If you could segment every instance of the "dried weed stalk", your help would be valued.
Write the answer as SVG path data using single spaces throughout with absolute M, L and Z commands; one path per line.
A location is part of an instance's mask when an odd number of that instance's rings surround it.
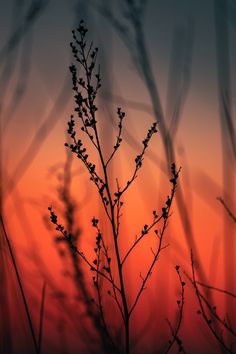
M 112 242 L 114 253 L 108 247 L 98 219 L 94 217 L 91 222 L 97 235 L 94 248 L 94 259 L 90 260 L 75 244 L 73 235 L 65 229 L 63 225 L 58 222 L 57 216 L 51 207 L 49 207 L 51 221 L 61 235 L 59 239 L 66 241 L 70 247 L 90 268 L 94 285 L 96 290 L 96 299 L 92 299 L 100 314 L 105 333 L 116 350 L 129 354 L 130 350 L 130 318 L 137 304 L 161 252 L 166 246 L 163 241 L 173 199 L 175 194 L 179 172 L 174 163 L 170 166 L 172 175 L 170 181 L 172 186 L 170 196 L 167 197 L 166 202 L 159 215 L 153 210 L 153 221 L 149 224 L 145 224 L 139 235 L 133 243 L 127 250 L 125 255 L 122 259 L 119 240 L 120 234 L 121 210 L 124 203 L 124 195 L 136 178 L 143 163 L 145 153 L 153 136 L 157 131 L 157 122 L 153 123 L 143 141 L 142 151 L 134 158 L 134 169 L 128 181 L 122 187 L 116 178 L 115 194 L 113 191 L 114 185 L 111 181 L 108 167 L 119 148 L 122 142 L 122 130 L 125 113 L 119 108 L 117 109 L 118 125 L 118 132 L 116 140 L 110 155 L 106 158 L 101 143 L 98 127 L 96 98 L 101 85 L 100 67 L 96 65 L 98 49 L 93 47 L 93 43 L 88 44 L 86 38 L 87 30 L 82 20 L 76 31 L 72 31 L 73 35 L 73 41 L 71 47 L 76 63 L 70 66 L 74 95 L 76 106 L 75 110 L 77 117 L 71 115 L 68 125 L 68 133 L 72 142 L 64 144 L 82 161 L 89 174 L 91 182 L 95 184 L 111 228 Z M 127 259 L 144 237 L 148 236 L 152 231 L 157 243 L 156 250 L 152 250 L 153 256 L 145 274 L 141 278 L 141 284 L 132 302 L 128 302 L 127 280 L 124 274 Z M 101 279 L 107 282 L 108 287 L 107 293 L 115 302 L 123 320 L 124 332 L 124 346 L 114 342 L 108 326 L 103 303 L 105 294 L 102 295 Z M 90 141 L 98 156 L 101 169 L 92 161 L 76 128 L 77 124 Z M 174 341 L 178 341 L 178 325 L 177 332 L 173 333 Z M 77 66 L 83 74 L 78 77 Z M 180 306 L 180 318 L 182 318 L 182 310 Z

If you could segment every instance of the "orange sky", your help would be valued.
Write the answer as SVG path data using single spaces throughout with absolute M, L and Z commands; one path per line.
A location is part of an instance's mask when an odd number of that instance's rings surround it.
M 31 307 L 34 323 L 37 328 L 42 286 L 44 279 L 47 284 L 45 327 L 53 333 L 51 339 L 45 335 L 45 346 L 56 352 L 58 332 L 64 330 L 53 328 L 50 316 L 57 322 L 65 318 L 65 335 L 72 354 L 77 344 L 76 333 L 69 334 L 77 316 L 83 316 L 83 306 L 77 306 L 75 285 L 71 275 L 71 264 L 67 257 L 60 257 L 54 241 L 55 233 L 49 219 L 48 206 L 52 205 L 62 223 L 66 223 L 63 203 L 58 200 L 59 175 L 63 176 L 66 151 L 64 145 L 68 119 L 74 108 L 68 64 L 72 61 L 69 50 L 70 30 L 73 25 L 74 12 L 61 1 L 53 18 L 54 8 L 52 2 L 35 26 L 31 39 L 27 37 L 12 53 L 16 56 L 15 66 L 11 67 L 12 59 L 10 53 L 8 61 L 11 72 L 8 82 L 4 75 L 4 69 L 1 73 L 4 82 L 1 101 L 2 156 L 4 167 L 3 215 Z M 222 129 L 220 124 L 217 94 L 217 74 L 214 49 L 212 28 L 207 32 L 205 40 L 203 31 L 208 25 L 204 14 L 193 5 L 196 17 L 196 29 L 190 86 L 173 143 L 176 154 L 176 165 L 182 167 L 164 244 L 169 246 L 162 251 L 156 268 L 133 315 L 133 337 L 135 342 L 146 325 L 151 327 L 141 339 L 140 348 L 147 346 L 149 351 L 155 344 L 158 331 L 161 347 L 168 338 L 168 328 L 165 319 L 175 320 L 176 301 L 179 297 L 179 284 L 175 269 L 177 264 L 190 275 L 190 247 L 198 259 L 204 272 L 204 278 L 209 284 L 235 292 L 236 286 L 233 277 L 232 261 L 226 259 L 225 246 L 235 235 L 235 226 L 222 205 L 216 198 L 224 195 L 223 184 L 223 172 L 228 170 L 231 179 L 228 192 L 230 209 L 235 210 L 235 180 L 234 165 L 222 155 Z M 119 105 L 127 113 L 124 122 L 123 142 L 109 171 L 111 184 L 115 192 L 117 176 L 121 185 L 125 184 L 132 174 L 135 158 L 142 148 L 142 141 L 155 118 L 149 93 L 145 84 L 139 77 L 127 50 L 116 34 L 93 13 L 96 22 L 88 21 L 91 26 L 90 34 L 98 43 L 101 53 L 102 91 L 97 104 L 99 108 L 98 116 L 102 145 L 107 157 L 115 142 L 117 118 L 116 112 Z M 126 194 L 119 239 L 121 251 L 123 256 L 145 224 L 151 224 L 153 209 L 160 213 L 171 188 L 161 134 L 159 131 L 151 142 L 142 167 L 137 178 Z M 89 180 L 88 173 L 79 160 L 74 157 L 72 167 L 71 195 L 77 205 L 75 216 L 76 225 L 81 231 L 79 249 L 83 250 L 92 262 L 94 255 L 95 230 L 91 226 L 92 217 L 99 217 L 110 251 L 114 257 L 113 241 L 109 239 L 110 229 L 95 187 Z M 159 92 L 164 113 L 168 104 L 168 65 L 171 54 L 171 34 L 175 28 L 172 14 L 161 4 L 164 18 L 171 23 L 170 28 L 164 25 L 163 18 L 154 26 L 152 13 L 158 10 L 155 5 L 149 6 L 146 28 L 154 75 Z M 128 261 L 125 273 L 125 285 L 128 289 L 128 303 L 132 304 L 148 265 L 153 256 L 150 248 L 156 246 L 156 235 L 150 234 L 140 245 Z M 190 282 L 183 276 L 187 284 L 185 315 L 181 333 L 186 340 L 186 347 L 208 345 L 202 333 L 203 328 L 196 313 L 198 306 Z M 16 107 L 12 106 L 13 93 L 19 83 L 21 62 L 19 53 L 27 43 L 33 47 L 28 52 L 30 72 L 24 94 Z M 9 296 L 13 318 L 21 301 L 13 270 L 10 265 L 5 274 L 11 274 L 7 287 L 11 289 L 12 283 L 17 296 Z M 113 318 L 114 305 L 108 295 L 103 295 L 107 305 L 108 318 L 115 322 Z M 225 307 L 224 298 L 216 296 L 216 301 L 222 313 L 236 307 Z M 84 267 L 88 282 L 88 289 L 92 288 L 91 273 Z M 192 324 L 200 337 L 192 337 L 189 329 Z M 187 214 L 179 201 L 180 196 L 184 197 Z M 9 253 L 5 245 L 4 251 L 6 260 L 10 264 Z M 162 26 L 165 39 L 161 38 L 158 26 Z M 76 312 L 70 317 L 67 313 L 76 306 Z M 235 242 L 232 240 L 231 253 L 235 252 Z M 112 103 L 107 96 L 107 92 L 114 96 Z M 90 148 L 91 160 L 95 158 L 94 151 Z M 27 323 L 22 330 L 27 338 Z M 185 228 L 189 217 L 191 228 Z M 212 16 L 209 3 L 206 10 Z M 64 29 L 61 23 L 65 12 Z M 232 99 L 232 112 L 236 105 Z M 182 21 L 180 12 L 176 18 Z M 233 60 L 235 55 L 233 48 L 231 54 Z M 62 292 L 64 297 L 60 298 L 58 292 Z M 232 88 L 236 84 L 232 77 Z M 7 29 L 6 18 L 3 27 Z M 50 27 L 51 20 L 56 25 Z M 5 14 L 10 14 L 8 7 Z M 24 319 L 24 312 L 19 314 Z

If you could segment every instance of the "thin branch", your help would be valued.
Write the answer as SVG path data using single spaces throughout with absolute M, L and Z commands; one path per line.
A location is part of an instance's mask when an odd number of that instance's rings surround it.
M 153 211 L 154 219 L 153 223 L 149 226 L 148 225 L 144 225 L 144 227 L 142 231 L 140 236 L 136 239 L 134 243 L 127 252 L 122 262 L 122 266 L 129 255 L 133 250 L 137 244 L 141 241 L 142 238 L 148 234 L 150 230 L 152 230 L 155 225 L 161 221 L 161 219 L 169 218 L 169 214 L 172 203 L 176 189 L 176 184 L 178 176 L 180 169 L 176 172 L 176 171 L 172 169 L 173 177 L 174 178 L 170 180 L 172 184 L 174 181 L 174 184 L 171 193 L 171 197 L 167 197 L 166 205 L 167 207 L 166 208 L 162 208 L 162 212 L 161 216 L 157 216 L 156 211 Z M 160 237 L 157 230 L 155 230 L 156 235 L 160 238 Z
M 216 310 L 216 306 L 211 306 L 211 305 L 203 295 L 199 292 L 199 294 L 201 298 L 206 305 L 209 311 L 214 318 L 229 332 L 234 336 L 236 337 L 236 331 L 227 323 L 225 319 L 220 318 Z
M 167 354 L 171 349 L 174 343 L 176 342 L 179 348 L 179 352 L 181 352 L 185 353 L 185 351 L 183 347 L 181 339 L 179 337 L 179 333 L 180 329 L 183 319 L 184 298 L 184 294 L 185 290 L 184 291 L 185 286 L 185 282 L 182 279 L 179 269 L 180 268 L 177 264 L 176 268 L 175 266 L 178 276 L 181 287 L 181 300 L 177 300 L 178 310 L 178 319 L 175 327 L 174 329 L 169 320 L 167 320 L 167 322 L 170 328 L 172 336 L 172 338 L 169 342 L 169 345 L 165 352 L 165 354 Z
M 155 254 L 154 253 L 154 258 L 145 276 L 141 286 L 139 290 L 132 306 L 129 312 L 129 316 L 130 316 L 136 306 L 139 299 L 145 287 L 146 283 L 148 279 L 151 275 L 153 268 L 155 264 L 156 263 L 160 253 L 165 247 L 166 246 L 162 246 L 164 234 L 167 226 L 168 224 L 169 215 L 170 211 L 170 206 L 174 197 L 176 189 L 178 176 L 180 171 L 180 170 L 176 171 L 175 166 L 175 164 L 172 164 L 172 172 L 174 177 L 170 180 L 173 185 L 171 197 L 168 200 L 169 207 L 167 208 L 163 208 L 163 218 L 164 220 L 162 228 L 159 237 L 159 243 L 158 248 Z
M 236 294 L 233 293 L 229 291 L 219 288 L 205 284 L 199 281 L 196 281 L 196 283 L 206 288 L 214 290 L 225 294 L 234 298 L 236 298 Z
M 121 108 L 118 108 L 117 112 L 119 120 L 118 127 L 119 128 L 116 143 L 114 146 L 113 151 L 107 161 L 105 165 L 107 167 L 109 163 L 112 159 L 120 146 L 120 145 L 122 141 L 122 136 L 121 138 L 122 130 L 122 123 L 123 119 L 125 116 L 125 112 L 123 112 L 122 113 Z
M 141 234 L 135 241 L 128 251 L 127 252 L 123 259 L 122 263 L 122 267 L 124 263 L 129 255 L 133 250 L 137 244 L 141 241 L 142 238 L 147 235 L 152 228 L 163 218 L 163 215 L 160 216 L 160 217 L 153 222 L 150 226 L 146 228 L 144 226 L 144 229 Z
M 157 133 L 157 124 L 158 123 L 154 122 L 151 127 L 150 127 L 146 136 L 142 142 L 143 146 L 143 148 L 140 154 L 136 156 L 135 161 L 135 168 L 132 176 L 127 182 L 126 186 L 117 193 L 115 193 L 115 196 L 118 198 L 114 200 L 114 206 L 124 193 L 125 193 L 132 183 L 137 177 L 137 173 L 138 171 L 142 166 L 144 158 L 144 155 L 148 147 L 149 142 L 153 135 L 153 134 Z
M 51 221 L 56 227 L 56 231 L 59 231 L 62 235 L 61 239 L 68 242 L 72 250 L 78 254 L 90 267 L 91 271 L 93 271 L 98 272 L 98 274 L 105 278 L 110 283 L 115 287 L 117 291 L 121 292 L 120 288 L 115 284 L 113 284 L 108 276 L 104 273 L 98 270 L 98 271 L 96 269 L 92 263 L 86 258 L 83 252 L 79 251 L 77 247 L 73 244 L 73 239 L 72 235 L 67 232 L 62 225 L 57 222 L 57 216 L 52 209 L 52 207 L 49 207 Z
M 217 332 L 215 328 L 211 325 L 212 322 L 210 318 L 208 318 L 203 305 L 202 298 L 197 285 L 195 274 L 194 261 L 193 257 L 193 253 L 191 250 L 191 259 L 192 275 L 192 279 L 191 281 L 194 287 L 195 291 L 201 311 L 197 313 L 202 314 L 204 320 L 207 326 L 210 330 L 217 341 L 221 347 L 222 347 L 229 353 L 233 354 L 233 352 L 225 343 L 223 336 Z

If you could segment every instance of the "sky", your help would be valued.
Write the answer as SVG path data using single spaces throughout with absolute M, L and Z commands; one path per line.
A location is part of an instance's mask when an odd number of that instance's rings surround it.
M 235 268 L 234 254 L 235 250 L 235 134 L 235 40 L 236 8 L 232 0 L 198 1 L 148 0 L 136 33 L 132 24 L 133 12 L 127 13 L 126 1 L 40 0 L 8 1 L 0 0 L 0 86 L 1 180 L 2 214 L 20 270 L 36 328 L 40 306 L 42 286 L 46 283 L 45 314 L 45 329 L 53 331 L 52 337 L 43 336 L 44 353 L 58 352 L 58 333 L 65 333 L 63 344 L 73 354 L 78 345 L 75 333 L 70 335 L 70 327 L 76 316 L 70 316 L 65 304 L 73 308 L 77 292 L 69 253 L 54 242 L 55 236 L 47 208 L 52 205 L 61 219 L 67 222 L 61 188 L 65 182 L 66 172 L 71 171 L 70 197 L 76 207 L 74 232 L 79 231 L 79 246 L 93 258 L 94 231 L 91 227 L 91 217 L 98 216 L 109 243 L 110 229 L 96 189 L 90 182 L 87 169 L 75 157 L 71 162 L 64 143 L 70 139 L 66 132 L 68 120 L 75 107 L 69 66 L 74 62 L 71 51 L 72 29 L 76 29 L 83 18 L 88 29 L 88 38 L 99 50 L 98 61 L 100 65 L 102 85 L 97 101 L 99 129 L 104 155 L 108 157 L 117 135 L 117 106 L 125 111 L 122 145 L 109 169 L 112 190 L 116 191 L 116 178 L 124 185 L 133 171 L 135 158 L 142 148 L 142 141 L 153 121 L 158 121 L 158 133 L 151 141 L 141 170 L 126 196 L 121 226 L 120 250 L 124 255 L 145 224 L 151 222 L 153 210 L 160 210 L 170 192 L 170 165 L 173 161 L 181 169 L 179 182 L 165 238 L 167 247 L 162 252 L 157 269 L 132 319 L 134 343 L 142 330 L 143 323 L 152 323 L 135 349 L 138 354 L 149 343 L 148 350 L 152 353 L 157 327 L 161 338 L 168 338 L 168 327 L 153 319 L 150 305 L 154 298 L 159 318 L 174 317 L 176 298 L 179 294 L 175 265 L 179 264 L 190 275 L 191 262 L 190 258 L 191 248 L 196 260 L 199 280 L 236 293 L 231 271 Z M 16 325 L 19 338 L 30 336 L 7 245 L 2 241 L 2 258 L 6 291 L 3 296 L 9 308 L 9 334 Z M 203 328 L 195 314 L 197 307 L 193 289 L 189 281 L 186 298 L 186 316 L 183 321 L 182 334 L 191 353 L 194 347 L 201 351 L 201 345 L 215 353 L 216 346 L 202 335 Z M 132 303 L 145 271 L 152 258 L 151 247 L 155 247 L 156 241 L 153 236 L 142 243 L 127 265 L 126 278 L 130 304 Z M 214 301 L 218 300 L 222 313 L 235 311 L 235 304 L 214 294 Z M 189 320 L 199 332 L 199 341 L 187 335 Z M 173 153 L 169 154 L 164 134 L 166 128 L 169 132 Z M 112 321 L 113 303 L 107 298 L 107 317 Z M 88 289 L 92 287 L 91 275 L 85 266 L 84 272 Z M 76 303 L 76 314 L 81 314 L 85 305 Z M 94 150 L 87 146 L 92 158 L 98 161 Z M 94 330 L 89 319 L 85 319 L 85 327 Z M 57 329 L 52 329 L 51 315 L 58 324 Z M 8 295 L 12 285 L 17 296 Z M 19 316 L 18 324 L 14 324 L 13 316 Z M 164 346 L 164 341 L 159 340 L 158 347 Z M 17 352 L 12 344 L 12 353 Z M 24 341 L 17 340 L 24 347 Z M 82 349 L 84 343 L 78 342 Z M 119 326 L 119 319 L 114 326 Z M 87 144 L 86 137 L 81 135 Z

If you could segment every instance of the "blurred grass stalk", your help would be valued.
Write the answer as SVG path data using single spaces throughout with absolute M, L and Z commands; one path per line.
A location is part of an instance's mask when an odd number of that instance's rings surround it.
M 222 154 L 223 198 L 224 202 L 231 208 L 234 210 L 235 202 L 235 178 L 236 156 L 236 140 L 232 109 L 232 97 L 231 82 L 230 78 L 231 74 L 230 55 L 229 19 L 229 12 L 230 10 L 229 1 L 223 0 L 214 0 L 216 49 L 216 57 L 218 77 L 218 96 L 221 130 Z M 224 261 L 224 279 L 225 283 L 224 288 L 235 293 L 236 290 L 235 275 L 232 270 L 236 268 L 235 247 L 236 246 L 235 229 L 226 211 L 223 215 L 224 221 L 223 233 Z M 234 313 L 235 308 L 231 297 L 225 297 L 226 313 L 229 314 Z

